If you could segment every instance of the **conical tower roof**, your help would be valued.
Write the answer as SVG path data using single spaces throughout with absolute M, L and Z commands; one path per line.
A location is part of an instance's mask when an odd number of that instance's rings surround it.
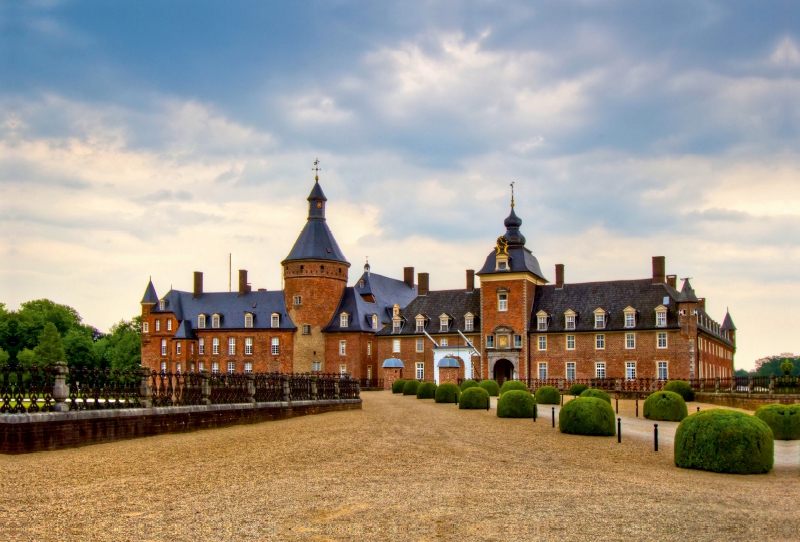
M 737 329 L 730 315 L 729 311 L 726 311 L 726 315 L 723 321 L 721 328 L 724 331 L 733 331 Z
M 688 277 L 684 281 L 679 298 L 678 297 L 678 302 L 698 302 L 698 299 L 690 283 Z
M 158 297 L 151 279 L 149 281 L 146 290 L 140 304 L 154 304 L 158 303 Z
M 307 222 L 286 259 L 282 263 L 301 260 L 327 260 L 348 263 L 326 222 L 325 215 L 325 208 L 327 200 L 322 190 L 317 177 L 314 186 L 308 197 L 309 205 L 309 211 Z

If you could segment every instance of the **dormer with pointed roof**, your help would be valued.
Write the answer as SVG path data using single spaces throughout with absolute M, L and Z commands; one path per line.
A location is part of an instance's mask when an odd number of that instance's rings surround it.
M 151 279 L 150 279 L 147 286 L 143 297 L 140 303 L 143 305 L 155 305 L 158 303 L 159 299 Z

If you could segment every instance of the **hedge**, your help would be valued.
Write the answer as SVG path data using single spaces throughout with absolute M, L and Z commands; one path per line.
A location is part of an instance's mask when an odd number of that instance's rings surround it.
M 501 395 L 498 401 L 497 410 L 497 416 L 501 418 L 532 418 L 535 405 L 533 397 L 528 391 L 516 390 L 508 390 Z
M 528 388 L 526 384 L 520 381 L 514 380 L 506 380 L 500 388 L 500 393 L 501 395 L 509 391 L 515 390 L 518 391 L 524 391 L 529 392 Z
M 611 403 L 611 397 L 604 391 L 596 389 L 591 389 L 591 388 L 583 391 L 580 395 L 580 397 L 584 397 L 595 398 L 605 401 L 610 405 Z
M 395 380 L 392 384 L 392 393 L 399 394 L 399 393 L 403 393 L 403 388 L 407 380 L 403 379 L 397 379 L 399 380 Z
M 757 474 L 769 472 L 773 468 L 774 456 L 774 438 L 769 426 L 757 417 L 736 411 L 721 409 L 711 409 L 692 414 L 683 420 L 676 431 L 674 446 L 674 462 L 678 467 L 737 474 Z
M 683 398 L 678 393 L 667 391 L 661 391 L 649 395 L 645 401 L 643 411 L 645 418 L 660 421 L 680 421 L 687 417 L 688 413 L 687 407 Z
M 685 400 L 683 401 L 689 402 L 694 400 L 694 395 L 688 382 L 681 380 L 675 380 L 667 383 L 664 387 L 664 391 L 670 391 L 679 394 Z
M 483 380 L 479 383 L 480 387 L 484 389 L 488 392 L 490 396 L 498 396 L 500 393 L 500 388 L 497 382 L 491 379 Z
M 435 403 L 457 403 L 458 399 L 461 394 L 461 391 L 457 385 L 447 382 L 449 383 L 444 383 L 438 386 L 435 393 Z
M 436 394 L 437 386 L 434 382 L 422 382 L 418 387 L 416 395 L 417 399 L 434 399 Z
M 800 439 L 800 405 L 779 405 L 765 405 L 761 407 L 755 412 L 755 416 L 767 424 L 770 428 L 775 440 L 796 440 Z
M 544 386 L 537 389 L 535 393 L 535 400 L 537 404 L 560 404 L 561 398 L 559 391 L 555 387 L 551 386 Z
M 612 436 L 616 435 L 615 416 L 614 411 L 609 403 L 594 397 L 578 397 L 566 403 L 561 409 L 559 415 L 559 429 L 562 433 L 595 436 Z
M 486 409 L 490 399 L 489 393 L 484 389 L 480 387 L 470 387 L 462 392 L 459 401 L 459 409 Z
M 589 388 L 587 387 L 589 386 L 582 384 L 575 384 L 570 387 L 568 391 L 568 395 L 577 396 L 575 397 L 580 396 L 582 392 Z
M 420 382 L 416 380 L 409 380 L 404 383 L 403 389 L 403 395 L 412 395 L 416 396 Z
M 474 387 L 479 387 L 479 385 L 477 381 L 470 379 L 463 381 L 461 385 L 460 386 L 461 391 L 464 392 L 466 389 Z

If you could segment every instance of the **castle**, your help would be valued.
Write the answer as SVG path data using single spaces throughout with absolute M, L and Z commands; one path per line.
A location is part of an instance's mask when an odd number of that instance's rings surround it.
M 428 273 L 419 273 L 415 282 L 414 267 L 404 268 L 403 281 L 374 273 L 367 262 L 360 277 L 348 286 L 350 266 L 325 221 L 327 201 L 317 178 L 310 194 L 307 221 L 288 256 L 282 262 L 284 291 L 251 290 L 245 270 L 240 270 L 236 292 L 204 292 L 202 272 L 195 272 L 193 291 L 171 290 L 160 298 L 150 280 L 142 300 L 142 365 L 157 371 L 266 372 L 308 372 L 347 373 L 371 383 L 381 377 L 383 364 L 403 366 L 403 378 L 440 381 L 440 367 L 461 378 L 530 379 L 646 378 L 679 379 L 733 376 L 737 331 L 728 312 L 720 325 L 705 312 L 705 300 L 697 297 L 687 278 L 678 292 L 676 275 L 666 275 L 664 257 L 652 257 L 652 278 L 571 284 L 564 281 L 564 265 L 555 265 L 555 283 L 549 283 L 520 230 L 523 221 L 515 214 L 513 195 L 510 214 L 504 221 L 505 233 L 500 236 L 479 271 L 467 270 L 465 289 L 430 291 Z

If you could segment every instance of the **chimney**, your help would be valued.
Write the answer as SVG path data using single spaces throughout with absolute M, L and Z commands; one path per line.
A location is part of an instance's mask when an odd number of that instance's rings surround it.
M 265 288 L 258 288 L 257 292 L 265 292 L 268 290 Z
M 666 282 L 665 277 L 665 256 L 652 256 L 652 262 L 653 284 L 658 284 Z
M 198 298 L 202 296 L 203 290 L 203 273 L 195 271 L 194 274 L 194 281 L 193 298 Z
M 706 306 L 706 299 L 704 298 L 698 298 L 698 306 L 701 308 L 705 310 Z
M 426 296 L 428 292 L 429 288 L 429 273 L 418 273 L 418 296 Z
M 466 292 L 470 293 L 474 292 L 475 286 L 475 279 L 474 281 L 475 274 L 474 270 L 466 270 Z
M 564 282 L 564 264 L 555 264 L 555 275 L 556 279 L 555 287 L 559 289 L 563 288 Z
M 673 288 L 677 289 L 677 275 L 668 275 L 667 274 L 666 279 L 667 284 Z
M 409 287 L 413 289 L 414 285 L 414 267 L 404 267 L 404 281 Z
M 248 291 L 247 284 L 247 270 L 239 270 L 239 280 L 238 295 L 243 296 Z

